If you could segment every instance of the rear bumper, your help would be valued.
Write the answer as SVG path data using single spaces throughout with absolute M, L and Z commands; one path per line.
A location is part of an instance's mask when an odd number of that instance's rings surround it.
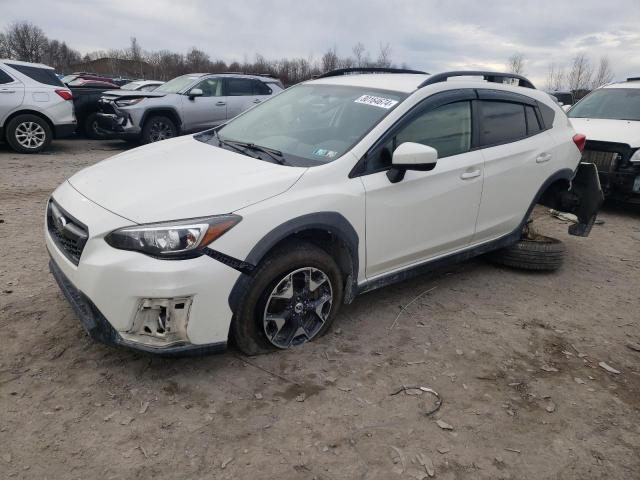
M 88 297 L 75 287 L 51 258 L 49 262 L 49 269 L 65 297 L 68 300 L 86 332 L 94 340 L 104 344 L 129 348 L 144 352 L 162 356 L 193 356 L 220 352 L 226 350 L 226 342 L 201 345 L 186 344 L 160 348 L 156 348 L 135 342 L 130 342 L 123 339 Z

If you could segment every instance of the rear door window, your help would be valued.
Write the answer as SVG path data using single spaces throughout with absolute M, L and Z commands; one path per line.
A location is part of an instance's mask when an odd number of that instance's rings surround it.
M 250 96 L 254 95 L 253 84 L 253 80 L 249 79 L 234 78 L 230 78 L 226 80 L 227 84 L 227 96 Z
M 480 111 L 479 131 L 481 145 L 486 146 L 495 145 L 513 142 L 523 138 L 527 136 L 527 127 L 525 115 L 525 107 L 523 104 L 497 101 L 479 101 Z
M 17 64 L 7 63 L 8 66 L 25 75 L 37 82 L 48 85 L 60 87 L 64 87 L 64 85 L 61 81 L 55 74 L 54 70 L 50 69 Z
M 254 94 L 257 95 L 270 95 L 272 92 L 271 88 L 263 82 L 255 79 L 254 84 Z

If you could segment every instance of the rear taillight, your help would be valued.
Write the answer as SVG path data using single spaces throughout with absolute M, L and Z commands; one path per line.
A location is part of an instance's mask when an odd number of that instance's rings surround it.
M 72 92 L 68 90 L 67 90 L 58 89 L 54 91 L 62 98 L 67 101 L 70 100 L 74 99 L 73 98 Z
M 575 134 L 573 137 L 573 141 L 581 153 L 584 150 L 586 141 L 586 136 L 583 134 Z

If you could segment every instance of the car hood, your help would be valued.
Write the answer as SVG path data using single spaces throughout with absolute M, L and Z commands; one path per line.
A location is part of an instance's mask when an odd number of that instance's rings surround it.
M 619 143 L 626 144 L 633 148 L 640 147 L 640 121 L 602 119 L 586 118 L 570 118 L 571 123 L 577 133 L 585 134 L 588 140 Z
M 68 180 L 77 191 L 100 206 L 136 223 L 146 223 L 206 216 L 229 213 L 287 191 L 302 175 L 306 168 L 284 166 L 256 159 L 195 140 L 192 135 L 159 142 L 125 152 L 100 162 L 77 173 Z

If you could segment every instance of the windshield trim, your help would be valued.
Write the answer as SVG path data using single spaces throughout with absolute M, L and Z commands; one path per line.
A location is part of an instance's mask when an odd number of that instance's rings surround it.
M 322 162 L 299 156 L 285 151 L 281 151 L 286 162 L 284 166 L 299 167 L 317 167 L 331 164 L 347 155 L 361 142 L 382 122 L 394 111 L 410 97 L 413 92 L 409 93 L 390 89 L 372 88 L 362 86 L 348 85 L 338 85 L 343 88 L 380 93 L 389 93 L 399 97 L 398 103 L 388 110 L 368 129 L 340 155 L 327 162 Z M 224 124 L 200 133 L 204 134 L 213 130 L 225 140 L 223 133 L 224 128 L 250 112 L 260 108 L 279 95 L 273 95 L 268 99 L 262 102 L 259 106 L 249 109 Z M 333 87 L 337 85 L 329 84 L 315 83 L 311 81 L 298 84 L 285 90 L 288 91 L 298 88 L 303 88 L 306 86 L 322 86 Z M 211 144 L 208 139 L 202 140 L 194 136 L 197 140 Z M 260 159 L 264 161 L 271 161 L 267 160 Z

